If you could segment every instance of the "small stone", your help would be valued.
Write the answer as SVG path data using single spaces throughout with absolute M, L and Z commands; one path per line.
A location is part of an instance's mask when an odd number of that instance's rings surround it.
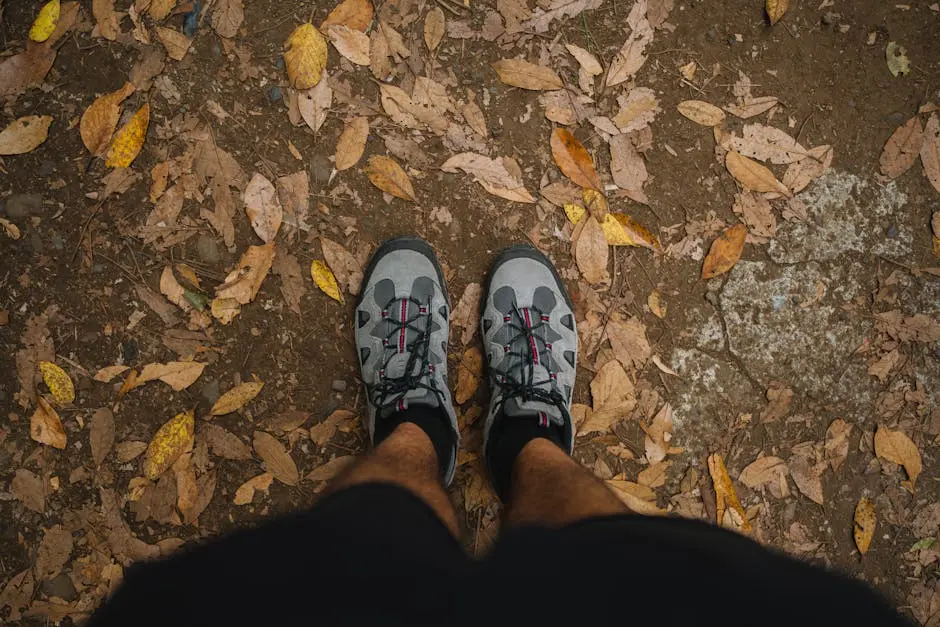
M 139 349 L 135 340 L 127 340 L 121 343 L 122 356 L 124 363 L 134 363 L 137 359 L 139 355 Z
M 56 597 L 68 602 L 74 601 L 77 597 L 77 592 L 70 577 L 64 573 L 60 573 L 59 575 L 42 583 L 42 591 L 48 597 Z
M 7 215 L 12 218 L 24 218 L 36 214 L 41 213 L 42 209 L 43 200 L 41 196 L 37 194 L 14 194 L 9 197 L 4 204 L 4 208 Z
M 332 390 L 338 392 L 342 392 L 346 391 L 348 385 L 346 381 L 342 380 L 333 380 L 331 386 Z
M 214 405 L 220 396 L 220 381 L 216 379 L 208 382 L 203 386 L 200 392 L 200 396 L 210 405 Z
M 282 92 L 280 87 L 275 85 L 271 87 L 268 91 L 268 96 L 269 100 L 273 103 L 280 102 L 282 99 Z
M 211 265 L 217 265 L 221 260 L 222 255 L 218 241 L 214 237 L 207 235 L 201 235 L 197 238 L 196 245 L 197 257 L 204 263 Z

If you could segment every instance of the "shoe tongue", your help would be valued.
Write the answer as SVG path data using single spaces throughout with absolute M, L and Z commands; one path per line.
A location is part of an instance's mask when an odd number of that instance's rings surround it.
M 507 398 L 503 405 L 503 411 L 507 417 L 528 417 L 539 418 L 541 413 L 546 414 L 553 423 L 561 425 L 564 424 L 563 416 L 560 410 L 557 406 L 538 401 L 524 401 L 518 397 Z
M 401 397 L 405 409 L 410 407 L 421 406 L 436 408 L 441 406 L 438 396 L 430 390 L 420 388 L 410 390 Z M 381 409 L 381 416 L 385 417 L 401 410 L 398 400 L 394 400 Z

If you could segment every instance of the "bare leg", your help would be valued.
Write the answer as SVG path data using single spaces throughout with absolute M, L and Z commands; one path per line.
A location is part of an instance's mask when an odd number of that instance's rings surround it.
M 508 510 L 508 521 L 510 525 L 533 524 L 560 526 L 590 517 L 625 513 L 629 511 L 615 495 L 601 481 L 571 458 L 555 444 L 545 439 L 539 438 L 530 441 L 524 446 L 514 462 Z
M 354 466 L 340 476 L 330 487 L 331 492 L 359 484 L 381 482 L 393 484 L 408 490 L 417 496 L 431 507 L 455 537 L 459 536 L 456 514 L 448 497 L 441 484 L 437 455 L 431 441 L 422 429 L 414 424 L 406 422 L 401 424 L 377 446 L 374 452 L 357 462 Z

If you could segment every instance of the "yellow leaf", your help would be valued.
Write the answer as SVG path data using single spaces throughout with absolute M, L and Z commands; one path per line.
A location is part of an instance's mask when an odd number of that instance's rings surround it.
M 220 397 L 209 411 L 212 416 L 224 415 L 233 412 L 242 407 L 258 395 L 265 384 L 257 379 L 255 381 L 242 383 L 229 390 Z
M 46 361 L 40 361 L 39 366 L 41 372 L 44 380 L 56 402 L 60 405 L 68 405 L 75 401 L 75 393 L 73 384 L 70 378 L 66 372 L 56 364 Z
M 66 449 L 67 438 L 60 418 L 56 412 L 43 397 L 39 396 L 37 400 L 38 405 L 30 420 L 30 436 L 34 441 L 51 446 L 58 449 Z
M 739 260 L 743 250 L 748 229 L 742 224 L 737 224 L 725 230 L 713 243 L 703 263 L 702 274 L 702 279 L 709 279 L 729 271 Z
M 678 111 L 685 117 L 703 126 L 713 127 L 721 123 L 725 118 L 724 112 L 719 108 L 707 102 L 696 100 L 689 100 L 678 103 L 677 107 Z
M 399 164 L 389 157 L 379 155 L 370 157 L 366 171 L 370 182 L 381 190 L 401 199 L 416 202 L 415 193 L 411 181 Z
M 571 203 L 566 203 L 564 206 L 564 210 L 569 220 L 576 225 L 581 221 L 586 213 L 586 209 L 578 205 Z
M 648 229 L 625 214 L 619 213 L 610 213 L 602 226 L 609 245 L 624 245 L 647 248 L 656 252 L 662 252 L 662 246 L 657 237 Z
M 80 121 L 80 133 L 84 146 L 94 155 L 99 155 L 103 153 L 110 141 L 120 117 L 120 105 L 136 88 L 130 83 L 126 83 L 121 89 L 101 96 L 94 101 L 84 112 Z
M 42 7 L 29 32 L 29 39 L 35 42 L 45 42 L 55 30 L 60 16 L 60 0 L 51 0 Z
M 314 260 L 311 265 L 311 274 L 314 281 L 318 288 L 327 295 L 338 302 L 343 303 L 343 301 L 338 284 L 334 275 L 327 265 L 323 262 L 319 260 Z
M 912 492 L 917 478 L 922 470 L 922 458 L 916 445 L 907 435 L 900 431 L 893 431 L 879 424 L 874 439 L 875 454 L 880 458 L 896 464 L 903 465 L 908 475 Z
M 717 524 L 746 532 L 752 531 L 752 527 L 748 520 L 745 512 L 737 496 L 721 455 L 717 454 L 710 454 L 707 460 L 709 471 L 712 479 L 716 497 Z M 724 522 L 727 514 L 729 519 L 728 523 Z
M 238 302 L 235 298 L 216 298 L 212 300 L 210 310 L 213 317 L 218 320 L 224 325 L 229 324 L 240 312 L 240 306 Z
M 144 104 L 124 126 L 115 134 L 114 139 L 107 154 L 106 166 L 116 168 L 129 167 L 138 155 L 144 143 L 149 124 L 150 110 L 149 104 Z
M 601 192 L 601 186 L 600 179 L 590 155 L 584 147 L 571 132 L 564 128 L 560 127 L 553 131 L 550 142 L 551 149 L 554 160 L 563 174 L 576 184 L 584 188 L 589 188 Z
M 607 199 L 597 190 L 588 188 L 582 189 L 582 199 L 586 208 L 598 221 L 603 222 L 608 215 L 608 206 Z
M 148 479 L 155 480 L 167 470 L 185 452 L 191 449 L 194 438 L 194 411 L 190 410 L 176 415 L 176 416 L 161 426 L 147 447 L 143 464 L 143 472 Z
M 792 196 L 788 188 L 779 181 L 768 168 L 734 151 L 729 151 L 726 156 L 726 167 L 733 177 L 746 189 L 759 192 L 774 192 L 782 194 L 788 198 Z
M 291 87 L 301 90 L 309 89 L 319 83 L 327 60 L 327 44 L 320 32 L 309 23 L 304 23 L 297 27 L 288 38 L 285 44 L 284 58 L 287 72 Z
M 854 540 L 861 554 L 865 555 L 868 551 L 875 532 L 876 524 L 876 514 L 873 502 L 868 497 L 862 497 L 859 501 L 856 508 L 854 516 Z
M 771 25 L 776 24 L 783 16 L 787 10 L 789 5 L 789 0 L 766 0 L 765 4 L 765 8 Z

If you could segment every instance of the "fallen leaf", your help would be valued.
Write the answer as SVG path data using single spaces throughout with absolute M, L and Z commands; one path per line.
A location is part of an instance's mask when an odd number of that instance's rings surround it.
M 742 253 L 748 229 L 742 224 L 737 224 L 726 229 L 712 244 L 708 254 L 703 262 L 702 279 L 709 279 L 729 271 L 737 263 Z
M 49 529 L 45 530 L 35 557 L 35 569 L 37 581 L 42 581 L 51 579 L 57 575 L 68 560 L 73 550 L 73 540 L 72 533 L 61 525 L 55 525 Z
M 245 482 L 236 489 L 234 496 L 233 504 L 238 505 L 246 505 L 251 503 L 256 491 L 267 493 L 274 477 L 271 473 L 266 472 Z
M 923 140 L 920 153 L 921 163 L 926 176 L 936 191 L 940 193 L 940 117 L 934 112 L 928 119 L 924 129 Z M 940 228 L 935 229 L 934 236 L 940 239 Z
M 791 193 L 796 194 L 803 190 L 814 180 L 823 174 L 830 166 L 834 155 L 832 147 L 828 145 L 821 145 L 808 150 L 807 156 L 789 165 L 782 180 L 783 184 L 790 189 Z
M 145 103 L 115 135 L 108 151 L 105 163 L 107 167 L 118 168 L 125 168 L 130 166 L 138 155 L 144 143 L 149 125 L 150 109 L 149 103 Z
M 0 132 L 0 155 L 15 155 L 28 153 L 40 146 L 48 138 L 48 130 L 53 121 L 52 116 L 39 116 L 31 115 L 16 119 Z
M 787 10 L 789 5 L 789 0 L 765 0 L 765 9 L 771 25 L 776 24 L 783 16 Z
M 312 88 L 297 92 L 297 106 L 301 117 L 308 127 L 316 133 L 320 128 L 327 118 L 332 102 L 333 91 L 329 84 L 328 75 L 324 72 L 320 81 Z
M 301 315 L 301 302 L 307 288 L 304 283 L 302 267 L 295 256 L 284 250 L 279 250 L 275 255 L 272 267 L 273 272 L 280 277 L 280 290 L 290 310 Z
M 295 232 L 296 230 L 309 231 L 311 227 L 307 222 L 309 210 L 309 179 L 306 170 L 301 170 L 292 174 L 279 177 L 276 182 L 277 189 L 284 216 L 284 222 Z
M 194 437 L 194 411 L 190 410 L 186 412 L 179 413 L 159 428 L 147 447 L 143 463 L 143 474 L 153 482 L 172 466 L 175 461 L 185 452 L 192 449 Z
M 216 310 L 222 311 L 228 308 L 238 309 L 238 305 L 247 304 L 254 299 L 271 267 L 275 251 L 274 241 L 262 246 L 250 246 L 239 261 L 239 266 L 227 275 L 225 282 L 216 288 L 216 297 L 213 301 L 213 316 L 218 318 Z M 163 287 L 161 282 L 161 292 Z
M 653 39 L 653 30 L 647 18 L 648 5 L 647 0 L 637 0 L 631 9 L 626 21 L 630 27 L 631 31 L 625 42 L 612 61 L 608 70 L 606 84 L 609 88 L 627 81 L 644 65 L 647 58 L 646 49 Z
M 664 515 L 667 513 L 657 506 L 655 494 L 650 487 L 629 481 L 615 479 L 611 479 L 604 482 L 631 512 L 641 515 Z
M 766 456 L 757 459 L 742 470 L 738 478 L 741 483 L 752 489 L 763 486 L 767 484 L 771 484 L 779 489 L 781 485 L 786 486 L 786 477 L 788 473 L 788 469 L 786 464 L 782 459 L 772 456 Z
M 725 160 L 726 167 L 733 177 L 746 189 L 759 192 L 776 192 L 782 194 L 788 198 L 792 196 L 788 188 L 775 178 L 772 172 L 764 166 L 732 150 L 727 153 Z
M 42 514 L 44 510 L 45 500 L 45 492 L 43 480 L 30 471 L 24 468 L 18 468 L 10 484 L 10 490 L 15 497 L 29 510 Z
M 862 497 L 855 508 L 853 536 L 857 547 L 862 555 L 865 555 L 868 551 L 873 538 L 876 526 L 876 516 L 874 504 L 868 497 Z
M 398 163 L 386 156 L 377 155 L 370 157 L 366 171 L 367 175 L 371 183 L 380 190 L 401 199 L 413 202 L 417 202 L 412 184 L 408 176 Z
M 369 133 L 369 123 L 366 117 L 358 116 L 347 121 L 337 143 L 335 158 L 335 167 L 338 172 L 351 168 L 359 162 L 364 152 Z
M 733 211 L 740 216 L 747 228 L 750 235 L 762 238 L 773 238 L 776 234 L 776 219 L 770 202 L 763 196 L 747 190 L 743 191 L 735 195 Z
M 160 26 L 155 26 L 155 32 L 157 37 L 166 50 L 169 57 L 177 61 L 181 61 L 186 55 L 192 42 L 192 40 L 184 34 L 172 29 Z
M 707 102 L 696 100 L 687 100 L 679 103 L 677 106 L 678 112 L 685 117 L 703 126 L 712 127 L 719 125 L 725 120 L 725 114 L 721 109 Z
M 446 23 L 445 15 L 440 7 L 436 6 L 428 12 L 425 18 L 424 27 L 424 40 L 429 51 L 434 52 L 442 40 L 445 31 Z
M 521 170 L 516 162 L 509 157 L 499 158 L 492 158 L 475 153 L 465 152 L 453 156 L 441 165 L 441 170 L 451 173 L 461 170 L 470 175 L 490 193 L 513 201 L 528 203 L 535 203 L 535 198 L 525 189 L 521 174 Z
M 574 253 L 575 260 L 582 275 L 587 282 L 593 284 L 601 283 L 609 278 L 607 267 L 609 256 L 608 244 L 604 233 L 601 227 L 593 216 L 589 216 L 585 222 L 575 246 Z
M 30 419 L 30 437 L 35 441 L 64 451 L 67 443 L 67 438 L 60 418 L 56 412 L 42 396 L 36 397 L 37 407 Z
M 244 7 L 243 0 L 218 0 L 213 7 L 211 19 L 211 24 L 216 33 L 221 37 L 230 39 L 235 37 L 244 20 Z
M 256 234 L 266 243 L 272 242 L 275 238 L 282 222 L 283 213 L 275 187 L 269 180 L 259 173 L 255 173 L 245 189 L 244 200 L 246 213 Z
M 901 75 L 906 75 L 910 73 L 910 62 L 906 54 L 906 49 L 892 41 L 887 44 L 885 52 L 886 60 L 889 70 L 894 77 Z
M 328 266 L 323 262 L 319 260 L 314 260 L 311 265 L 311 275 L 314 282 L 321 291 L 338 302 L 343 304 L 343 299 L 338 284 L 334 275 Z
M 340 54 L 354 64 L 362 66 L 368 66 L 370 62 L 370 41 L 369 36 L 362 32 L 351 28 L 345 25 L 331 25 L 327 30 L 327 34 L 331 42 Z
M 643 188 L 649 177 L 645 162 L 628 134 L 620 134 L 610 138 L 609 142 L 611 175 L 614 183 L 626 192 L 627 196 L 637 202 L 648 204 L 648 198 Z
M 322 35 L 309 23 L 305 23 L 295 28 L 284 44 L 284 59 L 291 88 L 305 90 L 317 85 L 320 81 L 327 59 L 327 44 Z
M 107 408 L 99 408 L 93 414 L 91 418 L 89 432 L 89 437 L 92 456 L 95 467 L 99 467 L 104 462 L 114 443 L 115 435 L 115 424 L 113 412 Z
M 745 124 L 742 131 L 742 136 L 728 134 L 722 143 L 722 147 L 735 151 L 746 157 L 774 164 L 790 164 L 798 161 L 808 156 L 808 151 L 787 133 L 777 128 L 761 124 Z
M 624 133 L 630 133 L 645 129 L 654 121 L 657 114 L 661 112 L 661 108 L 655 94 L 651 89 L 644 87 L 639 87 L 630 90 L 628 94 L 621 94 L 617 99 L 620 109 L 611 121 Z
M 716 495 L 716 513 L 717 523 L 722 526 L 748 533 L 752 531 L 752 527 L 742 506 L 741 505 L 726 468 L 722 456 L 716 453 L 709 455 L 707 462 Z
M 614 424 L 628 415 L 636 406 L 635 388 L 620 362 L 614 359 L 608 362 L 601 367 L 590 384 L 593 406 L 590 414 L 579 428 L 578 435 L 587 435 L 594 432 L 607 433 Z
M 479 311 L 482 294 L 482 287 L 478 282 L 468 284 L 456 306 L 452 311 L 450 317 L 450 323 L 451 329 L 464 328 L 460 338 L 460 343 L 465 346 L 470 342 L 479 327 L 480 315 Z
M 793 390 L 781 383 L 776 381 L 771 381 L 766 393 L 766 397 L 768 401 L 768 405 L 761 411 L 760 418 L 761 422 L 774 422 L 783 418 L 787 415 L 794 395 Z
M 332 412 L 328 417 L 318 424 L 310 428 L 309 433 L 311 441 L 318 446 L 321 447 L 331 440 L 340 426 L 349 422 L 356 418 L 356 413 L 345 409 L 339 409 Z
M 643 367 L 652 354 L 652 350 L 646 335 L 646 327 L 636 316 L 625 320 L 621 319 L 619 314 L 614 314 L 607 320 L 605 337 L 610 341 L 614 356 L 623 364 L 624 368 L 631 370 Z
M 600 179 L 590 155 L 584 147 L 571 132 L 564 128 L 559 127 L 553 131 L 550 142 L 553 157 L 561 172 L 579 186 L 602 192 Z
M 120 104 L 131 94 L 136 90 L 132 83 L 126 83 L 121 89 L 99 97 L 86 109 L 81 118 L 80 125 L 80 134 L 84 145 L 92 154 L 97 156 L 103 154 L 109 143 L 119 120 L 120 114 Z
M 920 153 L 924 140 L 924 131 L 918 116 L 914 116 L 893 132 L 886 143 L 879 159 L 881 173 L 892 179 L 899 177 L 913 165 Z
M 218 416 L 231 413 L 239 409 L 256 397 L 264 386 L 263 382 L 256 380 L 249 382 L 244 382 L 237 385 L 220 396 L 210 410 L 210 416 Z
M 56 56 L 56 50 L 50 45 L 51 38 L 41 45 L 36 44 L 28 45 L 24 51 L 0 62 L 0 98 L 6 98 L 19 95 L 29 88 L 40 86 L 51 68 Z
M 126 463 L 134 459 L 146 451 L 148 444 L 145 442 L 132 440 L 119 443 L 114 447 L 115 451 L 115 457 L 119 463 Z
M 565 44 L 566 49 L 578 62 L 582 69 L 592 76 L 596 76 L 603 73 L 603 68 L 594 55 L 583 48 L 572 44 Z
M 660 462 L 652 464 L 639 473 L 637 477 L 637 482 L 641 485 L 654 489 L 665 484 L 667 476 L 668 469 L 673 463 L 669 461 L 660 461 Z
M 140 4 L 150 4 L 146 9 L 151 18 L 152 18 L 156 21 L 161 21 L 165 19 L 176 6 L 177 0 L 149 0 L 148 2 Z
M 838 470 L 847 457 L 849 448 L 849 438 L 852 429 L 852 425 L 841 419 L 835 419 L 827 429 L 824 448 L 825 454 L 825 458 L 832 468 L 834 472 Z
M 814 502 L 820 505 L 824 505 L 824 496 L 821 475 L 828 464 L 824 462 L 820 464 L 812 465 L 806 458 L 801 455 L 794 455 L 789 458 L 787 462 L 790 474 L 801 493 Z
M 271 435 L 262 431 L 255 431 L 253 439 L 254 450 L 264 463 L 264 468 L 282 483 L 293 486 L 299 484 L 299 472 L 295 463 L 281 442 Z
M 645 433 L 644 446 L 647 459 L 651 464 L 659 463 L 669 454 L 676 454 L 682 452 L 681 448 L 672 447 L 668 444 L 672 438 L 672 431 L 673 423 L 672 419 L 673 411 L 671 405 L 666 403 L 655 415 L 649 427 L 642 427 Z
M 0 218 L 0 227 L 2 227 L 7 236 L 14 240 L 20 239 L 21 233 L 18 227 L 14 223 L 9 221 L 4 218 Z
M 60 0 L 49 0 L 40 10 L 29 31 L 28 37 L 32 41 L 40 43 L 45 42 L 52 34 L 55 30 L 60 16 L 61 7 Z
M 306 476 L 306 479 L 315 482 L 323 482 L 331 480 L 352 464 L 356 460 L 356 456 L 350 455 L 346 455 L 335 458 L 316 468 Z M 318 493 L 322 488 L 313 490 Z
M 193 361 L 176 361 L 164 363 L 153 363 L 145 365 L 139 375 L 132 371 L 132 376 L 127 378 L 132 384 L 125 383 L 120 395 L 132 389 L 138 387 L 149 381 L 158 380 L 162 381 L 168 385 L 175 391 L 181 391 L 192 385 L 201 375 L 207 364 Z
M 904 466 L 910 481 L 910 486 L 912 493 L 918 477 L 923 469 L 921 455 L 916 445 L 907 435 L 900 431 L 893 431 L 879 424 L 874 437 L 874 444 L 875 454 L 880 458 L 890 462 Z
M 339 244 L 325 237 L 320 237 L 324 259 L 336 280 L 337 285 L 345 289 L 352 295 L 358 295 L 363 278 L 363 269 L 357 258 Z
M 114 0 L 92 0 L 92 12 L 96 22 L 96 26 L 91 35 L 99 35 L 110 41 L 115 41 L 121 33 L 120 26 L 120 15 L 115 11 L 114 4 Z
M 203 426 L 200 430 L 200 437 L 204 439 L 213 454 L 224 459 L 239 461 L 249 461 L 252 457 L 251 449 L 234 434 L 220 426 L 216 424 L 209 423 Z
M 558 90 L 563 88 L 563 83 L 560 77 L 550 68 L 532 63 L 519 59 L 501 59 L 491 64 L 498 76 L 500 81 L 508 85 L 529 90 Z
M 647 300 L 647 304 L 653 314 L 660 319 L 665 319 L 667 307 L 662 300 L 662 295 L 657 288 L 649 293 Z
M 471 100 L 460 106 L 460 112 L 471 129 L 480 136 L 486 138 L 490 135 L 485 116 L 480 108 L 474 101 Z
M 44 361 L 39 361 L 39 368 L 45 382 L 57 404 L 61 406 L 71 404 L 75 399 L 75 393 L 74 386 L 68 374 L 60 367 L 52 362 Z
M 724 105 L 723 109 L 741 119 L 748 119 L 765 112 L 777 105 L 780 99 L 772 96 L 763 96 L 761 97 L 746 97 L 741 103 Z
M 482 354 L 479 348 L 475 346 L 471 346 L 464 352 L 458 365 L 457 379 L 457 385 L 454 399 L 457 404 L 463 404 L 475 395 L 482 377 L 483 369 L 483 359 Z
M 373 20 L 373 8 L 370 0 L 344 0 L 331 11 L 320 27 L 321 32 L 327 30 L 331 25 L 338 24 L 344 25 L 352 29 L 364 32 L 368 30 L 372 24 Z

